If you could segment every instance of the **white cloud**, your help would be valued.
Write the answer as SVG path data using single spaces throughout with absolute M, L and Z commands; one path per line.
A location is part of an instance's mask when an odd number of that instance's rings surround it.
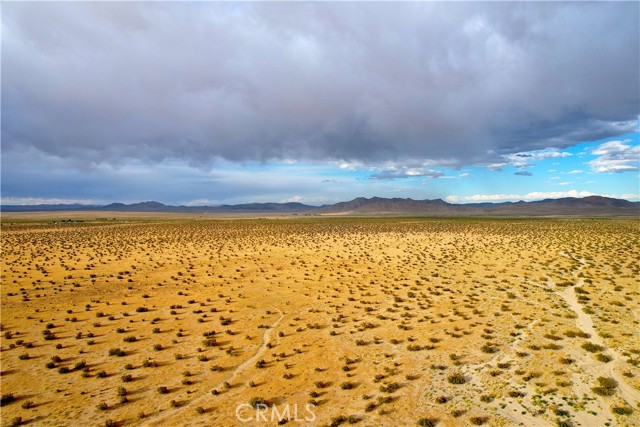
M 640 194 L 626 193 L 618 196 L 618 198 L 625 199 L 633 201 L 635 200 L 636 201 L 640 200 Z M 616 196 L 612 196 L 610 197 L 614 197 Z
M 503 166 L 504 167 L 507 166 L 507 163 L 493 163 L 488 165 L 487 164 L 487 168 L 491 170 L 501 170 Z
M 487 168 L 491 170 L 501 170 L 502 167 L 508 166 L 512 166 L 519 169 L 525 169 L 531 167 L 536 162 L 542 160 L 554 158 L 563 158 L 573 155 L 568 152 L 564 152 L 554 148 L 545 148 L 547 149 L 514 153 L 510 154 L 502 155 L 504 162 L 499 162 L 488 164 Z M 548 172 L 556 172 L 553 169 Z
M 360 169 L 364 167 L 362 163 L 358 162 L 348 162 L 344 161 L 346 162 L 340 162 L 338 165 L 339 168 L 343 170 L 354 171 Z
M 297 195 L 290 198 L 285 199 L 281 202 L 284 203 L 299 203 L 303 202 L 303 198 L 301 196 L 297 196 Z
M 479 194 L 468 196 L 447 196 L 445 200 L 452 203 L 461 202 L 469 203 L 470 202 L 493 202 L 516 201 L 522 200 L 526 201 L 539 200 L 550 198 L 577 197 L 585 197 L 595 195 L 595 193 L 584 191 L 568 190 L 570 191 L 554 192 L 532 192 L 524 194 Z
M 400 167 L 398 168 L 393 168 L 385 169 L 374 174 L 369 177 L 372 179 L 382 179 L 386 180 L 400 178 L 425 177 L 434 178 L 438 178 L 444 176 L 443 172 L 436 170 L 424 168 L 412 168 Z
M 457 179 L 464 178 L 472 176 L 469 172 L 461 172 L 457 175 L 447 175 L 439 177 L 441 179 Z
M 446 201 L 452 203 L 469 203 L 488 202 L 525 201 L 531 201 L 547 199 L 553 199 L 569 197 L 579 198 L 597 195 L 606 197 L 636 201 L 640 200 L 640 194 L 627 193 L 623 194 L 597 194 L 592 192 L 586 191 L 568 190 L 570 191 L 546 192 L 532 192 L 524 194 L 479 194 L 468 196 L 460 196 L 452 195 L 445 197 Z
M 542 150 L 538 150 L 505 155 L 502 157 L 512 166 L 519 168 L 526 168 L 532 166 L 534 162 L 547 159 L 556 158 L 564 158 L 572 155 L 571 153 L 563 152 L 553 148 L 549 148 Z
M 589 162 L 592 170 L 598 173 L 616 173 L 639 170 L 640 160 L 640 145 L 635 146 L 624 144 L 632 140 L 626 140 L 622 141 L 609 141 L 598 146 L 591 154 L 598 156 L 597 158 Z
M 584 172 L 583 170 L 573 170 L 571 171 L 565 173 L 567 174 L 580 174 Z

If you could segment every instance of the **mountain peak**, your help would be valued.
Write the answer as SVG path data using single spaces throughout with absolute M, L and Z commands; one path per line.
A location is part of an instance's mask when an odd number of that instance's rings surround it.
M 128 206 L 134 207 L 155 208 L 161 208 L 166 207 L 166 205 L 162 203 L 155 201 L 143 201 L 145 202 L 134 203 L 136 204 L 131 204 Z

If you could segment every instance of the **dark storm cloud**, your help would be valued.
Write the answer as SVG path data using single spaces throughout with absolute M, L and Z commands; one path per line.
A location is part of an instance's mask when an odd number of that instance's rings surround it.
M 52 157 L 32 149 L 21 151 L 13 151 L 3 155 L 2 199 L 4 204 L 23 204 L 26 199 L 28 204 L 47 203 L 53 198 L 64 200 L 68 203 L 81 200 L 85 203 L 105 204 L 116 201 L 129 203 L 145 200 L 155 200 L 175 204 L 190 203 L 199 205 L 253 201 L 282 201 L 293 194 L 319 194 L 327 184 L 320 183 L 315 175 L 298 173 L 294 181 L 288 173 L 260 169 L 246 170 L 225 170 L 208 171 L 191 167 L 180 161 L 165 161 L 153 165 L 137 162 L 129 162 L 123 167 L 102 164 L 79 171 L 79 166 L 68 160 Z M 29 203 L 30 198 L 37 200 Z
M 499 159 L 502 155 L 573 144 L 634 131 L 639 107 L 639 44 L 638 3 L 333 3 L 70 2 L 66 3 L 3 3 L 2 14 L 2 151 L 30 148 L 78 163 L 119 165 L 123 157 L 153 163 L 169 158 L 186 160 L 194 165 L 205 165 L 218 157 L 234 161 L 300 158 L 315 160 L 345 160 L 373 163 L 390 160 L 431 159 L 461 165 Z

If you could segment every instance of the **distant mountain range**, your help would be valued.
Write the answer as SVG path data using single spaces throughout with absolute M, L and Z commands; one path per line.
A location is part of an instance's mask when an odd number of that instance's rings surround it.
M 0 205 L 1 212 L 70 211 L 99 211 L 165 213 L 221 214 L 229 215 L 244 214 L 318 215 L 335 216 L 341 215 L 370 216 L 467 216 L 640 216 L 640 202 L 631 202 L 626 200 L 597 196 L 590 196 L 582 198 L 570 198 L 550 199 L 528 202 L 521 201 L 517 202 L 452 204 L 439 199 L 431 200 L 416 200 L 408 198 L 368 198 L 360 197 L 350 201 L 330 205 L 314 206 L 297 203 L 252 203 L 232 205 L 208 206 L 172 206 L 153 201 L 130 204 L 114 203 L 107 205 L 58 204 L 52 205 Z

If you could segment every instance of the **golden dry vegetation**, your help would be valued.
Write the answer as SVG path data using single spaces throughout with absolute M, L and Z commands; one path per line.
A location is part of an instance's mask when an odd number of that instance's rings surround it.
M 638 222 L 634 220 L 474 220 L 306 218 L 249 220 L 119 219 L 61 223 L 4 219 L 2 227 L 2 423 L 47 426 L 78 425 L 247 426 L 278 425 L 278 418 L 290 418 L 287 425 L 436 426 L 640 426 L 640 306 Z

